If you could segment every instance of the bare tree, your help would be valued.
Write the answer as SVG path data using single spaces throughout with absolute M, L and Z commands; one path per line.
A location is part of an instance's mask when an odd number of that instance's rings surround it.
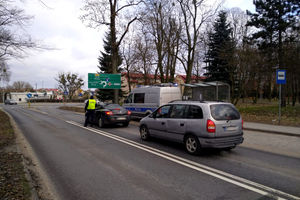
M 135 66 L 138 61 L 138 57 L 135 48 L 135 44 L 132 35 L 132 37 L 124 42 L 122 46 L 122 56 L 125 62 L 124 65 L 124 70 L 125 68 L 128 84 L 129 92 L 131 92 L 131 80 L 130 73 L 134 71 L 136 71 Z
M 231 37 L 233 41 L 234 47 L 234 56 L 228 60 L 230 67 L 230 73 L 231 93 L 230 97 L 233 104 L 237 104 L 241 96 L 245 96 L 244 90 L 245 92 L 245 83 L 249 77 L 251 71 L 251 67 L 253 67 L 254 71 L 252 74 L 255 77 L 259 71 L 255 65 L 259 62 L 257 60 L 255 64 L 252 62 L 260 57 L 254 54 L 258 52 L 251 48 L 246 44 L 245 40 L 250 34 L 251 28 L 246 26 L 248 19 L 249 18 L 246 13 L 239 8 L 233 8 L 227 11 L 227 20 L 230 24 L 232 32 L 231 33 Z M 257 94 L 260 92 L 256 89 Z
M 244 39 L 250 35 L 252 29 L 246 25 L 249 18 L 245 11 L 244 11 L 239 8 L 235 7 L 236 8 L 232 8 L 227 11 L 227 19 L 231 26 L 232 30 L 232 37 L 235 41 L 236 44 L 240 46 L 244 44 L 243 43 Z
M 142 67 L 139 68 L 139 72 L 143 73 L 144 77 L 144 84 L 147 85 L 151 84 L 151 82 L 149 78 L 149 74 L 151 74 L 153 57 L 154 48 L 151 44 L 151 39 L 150 41 L 148 37 L 146 32 L 142 32 L 144 33 L 140 35 L 139 36 L 136 43 L 136 55 L 139 61 L 138 60 L 137 64 Z M 156 81 L 155 79 L 154 82 Z
M 181 19 L 183 26 L 183 31 L 184 33 L 181 38 L 181 41 L 183 45 L 181 54 L 177 57 L 183 66 L 186 73 L 186 83 L 191 83 L 191 77 L 197 50 L 197 46 L 198 42 L 202 29 L 207 21 L 216 14 L 220 6 L 220 3 L 208 4 L 208 0 L 176 0 L 179 4 L 180 10 L 182 14 Z
M 57 78 L 54 79 L 58 82 L 58 89 L 68 93 L 68 98 L 71 99 L 75 96 L 75 92 L 81 88 L 84 84 L 84 82 L 83 80 L 78 74 L 69 72 L 68 73 L 64 73 L 63 72 L 59 73 Z
M 122 16 L 122 12 L 124 12 L 130 8 L 136 6 L 143 1 L 137 0 L 139 1 L 132 0 L 125 4 L 120 0 L 85 0 L 85 5 L 82 10 L 85 12 L 81 17 L 84 22 L 88 22 L 88 26 L 96 28 L 103 25 L 107 26 L 110 30 L 111 34 L 112 62 L 112 71 L 115 75 L 117 72 L 117 64 L 118 50 L 122 41 L 129 30 L 130 25 L 138 18 L 135 16 L 129 19 L 125 24 L 125 28 L 122 33 L 117 31 L 117 22 L 122 20 L 119 18 Z M 118 103 L 118 90 L 114 90 L 114 103 Z M 116 38 L 119 32 L 119 39 Z
M 24 92 L 33 91 L 33 88 L 31 84 L 27 82 L 23 81 L 16 81 L 12 84 L 11 89 L 11 91 L 20 92 Z
M 0 60 L 0 82 L 9 82 L 11 74 L 10 70 L 9 69 L 9 68 L 4 60 Z
M 166 27 L 165 36 L 166 40 L 165 41 L 165 49 L 164 47 L 166 54 L 166 65 L 165 63 L 166 69 L 166 77 L 165 81 L 168 82 L 174 82 L 176 69 L 177 63 L 177 58 L 179 51 L 180 41 L 180 37 L 182 29 L 181 25 L 178 20 L 175 19 L 177 18 L 169 17 L 167 22 L 168 26 Z
M 176 61 L 177 61 L 176 56 L 178 52 L 179 44 L 179 39 L 181 28 L 178 18 L 178 12 L 174 3 L 170 1 L 156 0 L 148 0 L 144 2 L 144 8 L 143 12 L 145 13 L 141 21 L 144 31 L 148 32 L 150 38 L 155 46 L 155 53 L 156 73 L 154 74 L 160 73 L 160 82 L 166 82 L 173 81 L 175 73 Z
M 4 101 L 4 97 L 5 87 L 5 83 L 8 83 L 10 79 L 11 71 L 10 73 L 9 68 L 4 60 L 0 60 L 0 81 L 2 89 L 1 90 L 0 97 L 3 103 Z
M 30 36 L 25 34 L 18 31 L 14 31 L 11 27 L 19 28 L 17 30 L 21 30 L 31 21 L 32 17 L 25 14 L 24 10 L 20 9 L 15 6 L 13 6 L 14 0 L 0 0 L 0 59 L 5 59 L 11 57 L 15 57 L 19 58 L 23 56 L 26 50 L 34 48 L 38 48 L 37 44 L 32 40 Z

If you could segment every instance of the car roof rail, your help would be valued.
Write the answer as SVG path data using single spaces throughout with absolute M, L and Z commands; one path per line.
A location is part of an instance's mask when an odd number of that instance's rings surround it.
M 176 99 L 178 100 L 173 100 L 167 103 L 172 103 L 180 101 L 184 101 L 180 99 Z

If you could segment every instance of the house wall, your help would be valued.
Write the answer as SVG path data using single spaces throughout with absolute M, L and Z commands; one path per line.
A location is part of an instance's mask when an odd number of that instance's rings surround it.
M 51 99 L 49 98 L 53 97 L 53 92 L 47 92 L 46 96 L 44 93 L 40 92 L 18 92 L 20 93 L 16 92 L 12 92 L 10 93 L 11 95 L 11 99 L 12 99 L 19 103 L 26 103 L 28 98 L 27 95 L 29 93 L 33 94 L 32 95 L 31 99 L 32 98 L 41 99 Z

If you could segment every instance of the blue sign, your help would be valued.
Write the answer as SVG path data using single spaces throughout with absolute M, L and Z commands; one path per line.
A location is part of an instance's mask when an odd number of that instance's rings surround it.
M 64 95 L 68 95 L 68 91 L 64 91 Z
M 277 70 L 276 73 L 276 83 L 279 84 L 286 84 L 286 70 Z
M 31 98 L 32 96 L 31 92 L 30 94 L 29 92 L 27 95 L 28 98 Z

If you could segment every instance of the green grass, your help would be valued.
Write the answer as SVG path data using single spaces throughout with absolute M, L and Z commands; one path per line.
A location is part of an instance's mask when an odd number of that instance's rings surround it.
M 82 108 L 80 107 L 76 107 L 66 106 L 62 106 L 60 107 L 59 108 L 59 109 L 71 111 L 83 113 L 85 112 L 83 106 Z
M 22 160 L 22 155 L 14 151 L 8 149 L 13 145 L 15 145 L 15 138 L 13 129 L 10 123 L 9 118 L 4 112 L 0 110 L 0 199 L 9 199 L 26 200 L 30 199 L 31 195 L 31 190 L 28 181 L 25 176 L 24 168 Z
M 251 104 L 241 104 L 237 106 L 237 107 L 245 121 L 256 122 L 266 123 L 271 124 L 278 124 L 278 114 L 279 110 L 278 105 L 272 104 L 257 104 L 259 105 Z M 281 120 L 280 124 L 283 125 L 296 126 L 300 126 L 300 105 L 293 106 L 289 105 L 285 106 L 287 107 L 282 107 L 281 110 Z
M 4 112 L 0 110 L 0 149 L 1 149 L 6 146 L 11 145 L 14 140 L 14 134 L 13 129 L 10 123 L 9 122 L 9 118 Z

